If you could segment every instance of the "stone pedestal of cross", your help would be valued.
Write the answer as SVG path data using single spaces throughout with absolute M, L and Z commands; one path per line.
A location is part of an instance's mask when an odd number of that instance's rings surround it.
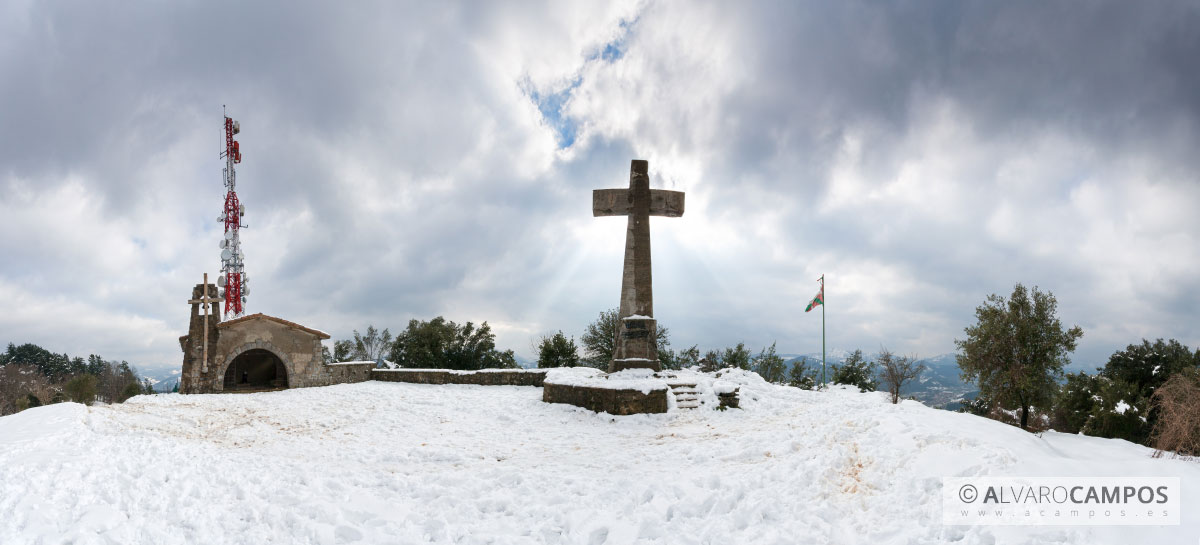
M 208 296 L 208 292 L 207 273 L 203 274 L 202 294 L 200 298 L 188 300 L 188 304 L 201 304 L 200 308 L 203 315 L 203 356 L 201 369 L 201 373 L 207 373 L 208 369 L 208 335 L 209 327 L 208 323 L 209 313 L 209 305 L 221 302 L 220 298 Z
M 628 221 L 620 303 L 613 359 L 609 367 L 609 373 L 631 368 L 648 368 L 661 371 L 657 358 L 656 329 L 653 308 L 649 216 L 681 217 L 684 212 L 684 192 L 649 189 L 648 162 L 644 160 L 633 160 L 631 164 L 629 189 L 602 189 L 593 191 L 593 217 L 610 216 L 628 216 Z

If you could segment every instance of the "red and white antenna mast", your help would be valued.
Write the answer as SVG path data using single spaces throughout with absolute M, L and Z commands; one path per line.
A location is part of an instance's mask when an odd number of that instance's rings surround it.
M 235 165 L 241 162 L 242 157 L 238 142 L 232 138 L 240 132 L 239 123 L 226 115 L 224 121 L 225 146 L 221 156 L 226 162 L 224 169 L 224 183 L 227 190 L 223 213 L 217 220 L 224 223 L 224 236 L 220 243 L 222 264 L 222 275 L 217 279 L 225 301 L 225 318 L 235 318 L 243 315 L 248 292 L 247 279 L 244 269 L 244 255 L 240 247 L 240 228 L 245 226 L 241 221 L 246 208 L 239 203 L 235 189 L 236 183 Z

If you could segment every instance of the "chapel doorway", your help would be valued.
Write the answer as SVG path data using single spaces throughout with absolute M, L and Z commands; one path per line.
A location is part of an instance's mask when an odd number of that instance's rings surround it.
M 224 379 L 224 391 L 266 390 L 288 388 L 286 367 L 280 359 L 270 351 L 262 349 L 252 349 L 237 355 L 227 368 Z

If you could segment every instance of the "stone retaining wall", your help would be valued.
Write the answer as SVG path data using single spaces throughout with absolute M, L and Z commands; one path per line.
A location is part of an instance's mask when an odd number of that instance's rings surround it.
M 531 386 L 542 387 L 546 375 L 547 369 L 528 369 L 463 371 L 432 369 L 373 369 L 371 373 L 371 380 L 427 384 L 461 384 Z
M 330 384 L 355 383 L 364 382 L 372 379 L 375 362 L 356 362 L 354 363 L 334 363 L 325 365 L 329 378 Z
M 549 403 L 566 403 L 598 412 L 604 412 L 614 415 L 626 415 L 650 413 L 666 413 L 668 409 L 667 402 L 668 389 L 652 390 L 647 394 L 639 390 L 629 389 L 619 389 L 547 383 L 543 386 L 543 401 Z

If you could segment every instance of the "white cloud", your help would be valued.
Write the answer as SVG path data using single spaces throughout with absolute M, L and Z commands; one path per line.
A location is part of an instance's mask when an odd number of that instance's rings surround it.
M 248 5 L 219 41 L 210 30 L 223 20 L 212 6 L 148 5 L 59 13 L 54 5 L 28 4 L 0 23 L 11 38 L 0 41 L 0 93 L 12 117 L 0 125 L 0 211 L 10 228 L 0 238 L 0 288 L 21 302 L 0 342 L 38 341 L 51 350 L 100 353 L 141 365 L 176 362 L 191 287 L 205 270 L 216 273 L 220 174 L 217 104 L 226 103 L 243 126 L 239 189 L 252 227 L 243 236 L 253 288 L 249 309 L 283 315 L 343 337 L 370 324 L 399 330 L 410 318 L 490 321 L 502 347 L 529 354 L 529 338 L 559 329 L 577 336 L 601 309 L 616 306 L 624 231 L 622 220 L 590 216 L 590 189 L 625 185 L 630 158 L 649 159 L 654 185 L 687 192 L 686 216 L 652 221 L 657 311 L 678 346 L 766 345 L 777 340 L 783 352 L 810 352 L 820 344 L 820 321 L 802 311 L 823 272 L 830 279 L 829 339 L 834 347 L 946 353 L 987 293 L 1007 294 L 1018 280 L 1056 293 L 1063 321 L 1085 326 L 1079 359 L 1092 363 L 1141 336 L 1175 337 L 1192 345 L 1200 295 L 1196 175 L 1197 83 L 1170 64 L 1195 52 L 1194 33 L 1171 8 L 1083 10 L 1075 24 L 1049 26 L 1054 6 L 837 4 L 823 6 L 655 1 L 526 6 L 368 3 L 353 10 L 303 4 L 285 12 Z M 557 94 L 563 109 L 545 115 L 531 98 Z M 575 143 L 561 150 L 562 131 L 575 131 Z M 63 322 L 79 333 L 57 343 Z M 104 318 L 75 323 L 58 315 Z

